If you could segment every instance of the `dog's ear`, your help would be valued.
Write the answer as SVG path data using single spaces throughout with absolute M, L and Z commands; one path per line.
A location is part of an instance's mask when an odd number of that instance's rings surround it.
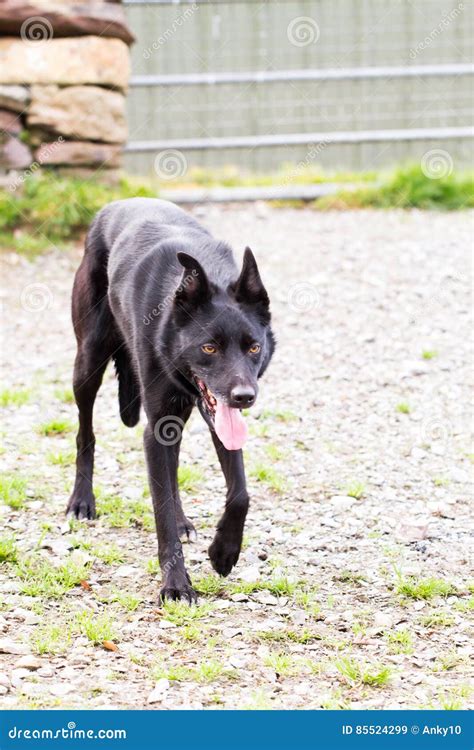
M 196 259 L 184 252 L 178 252 L 177 257 L 184 269 L 180 283 L 175 293 L 175 300 L 181 307 L 188 308 L 197 307 L 210 299 L 211 295 L 211 290 L 209 282 L 205 272 L 201 265 Z
M 270 319 L 269 310 L 269 297 L 261 279 L 255 258 L 250 248 L 248 246 L 245 250 L 242 269 L 238 279 L 233 286 L 233 289 L 236 301 L 243 304 L 258 305 L 259 311 L 261 316 L 267 323 Z

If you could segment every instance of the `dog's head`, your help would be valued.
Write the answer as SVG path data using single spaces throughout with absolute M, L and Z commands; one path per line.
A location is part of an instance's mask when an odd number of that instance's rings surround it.
M 180 252 L 177 257 L 184 268 L 182 279 L 175 295 L 172 313 L 177 330 L 169 353 L 177 369 L 186 376 L 188 385 L 199 398 L 201 410 L 207 421 L 212 423 L 223 444 L 230 450 L 241 448 L 248 432 L 240 410 L 253 406 L 256 400 L 258 389 L 257 380 L 263 374 L 273 353 L 275 342 L 270 326 L 269 297 L 261 279 L 253 253 L 248 247 L 245 251 L 242 269 L 236 281 L 223 288 L 211 282 L 199 262 L 188 254 Z

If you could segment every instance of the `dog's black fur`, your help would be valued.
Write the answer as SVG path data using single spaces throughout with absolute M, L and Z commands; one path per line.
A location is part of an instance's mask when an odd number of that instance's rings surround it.
M 256 399 L 257 380 L 264 372 L 274 351 L 274 339 L 270 326 L 269 300 L 252 253 L 247 247 L 240 275 L 228 245 L 215 240 L 196 220 L 171 203 L 153 199 L 136 198 L 109 204 L 95 217 L 87 237 L 84 256 L 75 278 L 72 301 L 73 321 L 78 347 L 74 371 L 74 392 L 79 412 L 76 482 L 66 511 L 78 518 L 94 518 L 95 502 L 92 486 L 94 452 L 93 405 L 108 362 L 113 358 L 118 376 L 120 415 L 127 427 L 137 424 L 142 403 L 147 419 L 144 442 L 158 537 L 158 552 L 162 575 L 161 598 L 197 600 L 184 564 L 180 538 L 195 536 L 194 527 L 184 514 L 178 492 L 177 475 L 181 429 L 196 404 L 208 424 L 227 485 L 227 501 L 208 554 L 217 573 L 227 576 L 239 558 L 248 502 L 242 450 L 227 450 L 214 431 L 212 393 L 236 409 L 251 405 Z

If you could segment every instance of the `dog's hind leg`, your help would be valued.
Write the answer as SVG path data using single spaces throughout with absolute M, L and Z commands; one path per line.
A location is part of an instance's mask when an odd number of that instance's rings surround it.
M 212 439 L 226 480 L 227 492 L 225 509 L 224 513 L 219 521 L 214 539 L 208 550 L 211 563 L 216 572 L 223 576 L 227 576 L 238 561 L 241 548 L 245 521 L 249 505 L 249 497 L 247 491 L 242 450 L 229 451 L 223 445 L 213 430 L 211 430 Z
M 95 441 L 93 430 L 93 411 L 95 399 L 110 357 L 93 350 L 87 344 L 79 346 L 75 362 L 73 386 L 75 398 L 79 413 L 79 427 L 77 438 L 76 478 L 74 488 L 67 507 L 67 513 L 79 519 L 91 519 L 95 517 L 95 500 L 92 487 Z
M 74 488 L 67 507 L 67 513 L 79 518 L 95 518 L 95 500 L 92 489 L 95 440 L 93 430 L 93 413 L 94 403 L 108 362 L 121 346 L 107 298 L 107 277 L 104 262 L 104 247 L 94 230 L 89 234 L 84 257 L 75 277 L 72 301 L 73 324 L 78 346 L 74 369 L 73 388 L 79 414 L 79 430 L 77 436 L 76 476 Z

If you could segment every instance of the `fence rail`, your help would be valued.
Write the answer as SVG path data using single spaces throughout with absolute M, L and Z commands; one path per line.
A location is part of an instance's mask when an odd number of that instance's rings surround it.
M 307 160 L 309 144 L 325 144 L 315 157 L 323 166 L 334 168 L 376 168 L 401 158 L 415 158 L 441 141 L 457 165 L 463 165 L 472 158 L 473 80 L 474 66 L 469 61 L 473 6 L 462 3 L 447 9 L 444 0 L 397 0 L 318 0 L 265 0 L 125 0 L 129 21 L 138 41 L 132 51 L 132 74 L 129 101 L 130 139 L 126 149 L 126 163 L 131 172 L 146 173 L 154 170 L 149 154 L 170 148 L 184 151 L 187 165 L 216 166 L 233 163 L 253 169 L 274 170 L 283 162 Z

